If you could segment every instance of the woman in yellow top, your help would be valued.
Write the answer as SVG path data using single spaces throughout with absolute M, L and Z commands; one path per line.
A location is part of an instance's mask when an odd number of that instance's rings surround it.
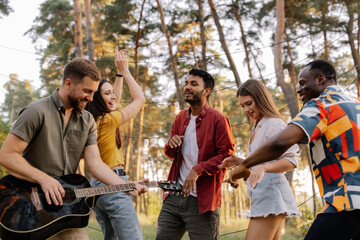
M 119 126 L 127 122 L 137 114 L 145 102 L 145 98 L 143 92 L 130 73 L 125 50 L 120 51 L 116 48 L 115 64 L 118 71 L 113 87 L 108 80 L 102 80 L 99 85 L 97 92 L 94 93 L 93 101 L 89 103 L 86 108 L 94 117 L 98 126 L 98 136 L 97 140 L 102 160 L 121 177 L 128 182 L 124 169 L 124 161 Z M 99 198 L 94 209 L 96 216 L 106 240 L 127 239 L 142 239 L 142 234 L 139 222 L 130 195 L 123 192 L 104 195 Z M 121 110 L 117 110 L 121 96 L 123 81 L 124 78 L 129 87 L 133 99 L 131 103 Z M 91 181 L 91 185 L 96 187 L 105 185 L 94 177 Z

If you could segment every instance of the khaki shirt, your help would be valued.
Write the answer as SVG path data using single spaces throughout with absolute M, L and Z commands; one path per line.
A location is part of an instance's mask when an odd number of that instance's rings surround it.
M 97 143 L 96 124 L 91 114 L 85 110 L 81 112 L 73 110 L 66 129 L 65 126 L 65 108 L 58 93 L 58 89 L 56 89 L 51 96 L 39 100 L 32 103 L 28 106 L 22 109 L 10 132 L 18 136 L 29 144 L 23 153 L 23 157 L 33 166 L 54 177 L 68 174 L 75 173 L 85 147 Z

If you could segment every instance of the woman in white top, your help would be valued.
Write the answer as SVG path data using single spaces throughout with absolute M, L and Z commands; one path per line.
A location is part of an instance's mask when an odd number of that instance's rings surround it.
M 297 152 L 299 149 L 297 145 L 294 145 L 279 158 L 261 165 L 252 168 L 249 176 L 246 182 L 251 200 L 251 213 L 250 220 L 246 236 L 246 240 L 263 240 L 267 239 L 272 240 L 281 239 L 281 233 L 287 216 L 300 216 L 291 188 L 284 174 L 286 172 L 292 170 L 297 166 L 299 159 Z M 251 123 L 251 127 L 247 150 L 247 155 L 251 155 L 251 153 L 275 136 L 287 126 L 276 107 L 270 94 L 264 85 L 260 82 L 256 80 L 250 79 L 243 83 L 237 91 L 237 97 L 246 114 L 250 117 Z M 230 167 L 236 164 L 241 160 L 234 155 L 225 159 L 219 167 L 222 168 Z

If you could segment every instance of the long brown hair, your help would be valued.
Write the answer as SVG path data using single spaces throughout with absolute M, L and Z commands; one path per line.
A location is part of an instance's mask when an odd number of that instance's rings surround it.
M 250 96 L 254 99 L 256 106 L 264 117 L 279 118 L 283 120 L 285 123 L 285 121 L 281 115 L 276 107 L 271 95 L 265 86 L 260 81 L 253 79 L 249 79 L 241 85 L 237 91 L 237 97 L 240 96 Z
M 95 92 L 93 97 L 93 101 L 87 104 L 85 109 L 91 113 L 96 121 L 100 116 L 101 118 L 100 123 L 98 127 L 100 127 L 102 123 L 104 117 L 106 113 L 110 113 L 111 115 L 111 111 L 107 106 L 104 100 L 101 95 L 101 88 L 105 82 L 110 83 L 107 79 L 102 79 L 99 84 L 97 91 Z M 115 138 L 118 149 L 121 148 L 122 144 L 120 130 L 118 127 L 116 130 Z

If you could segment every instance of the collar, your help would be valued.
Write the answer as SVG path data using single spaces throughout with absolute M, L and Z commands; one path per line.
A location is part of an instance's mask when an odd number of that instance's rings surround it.
M 208 104 L 208 102 L 206 102 L 206 103 L 199 114 L 198 114 L 196 119 L 199 119 L 200 120 L 205 117 L 206 114 L 210 108 Z M 191 118 L 190 114 L 191 116 L 191 106 L 188 110 L 187 114 L 187 118 L 191 119 L 189 118 Z
M 59 88 L 55 89 L 51 96 L 52 99 L 58 111 L 62 113 L 63 114 L 65 114 L 65 110 L 66 110 L 64 105 L 60 97 L 58 92 Z M 76 113 L 76 116 L 80 116 L 82 114 L 81 112 L 77 110 L 73 110 L 74 113 Z
M 331 93 L 341 93 L 342 91 L 341 87 L 338 85 L 329 85 L 331 86 L 327 86 L 320 95 L 327 95 Z

